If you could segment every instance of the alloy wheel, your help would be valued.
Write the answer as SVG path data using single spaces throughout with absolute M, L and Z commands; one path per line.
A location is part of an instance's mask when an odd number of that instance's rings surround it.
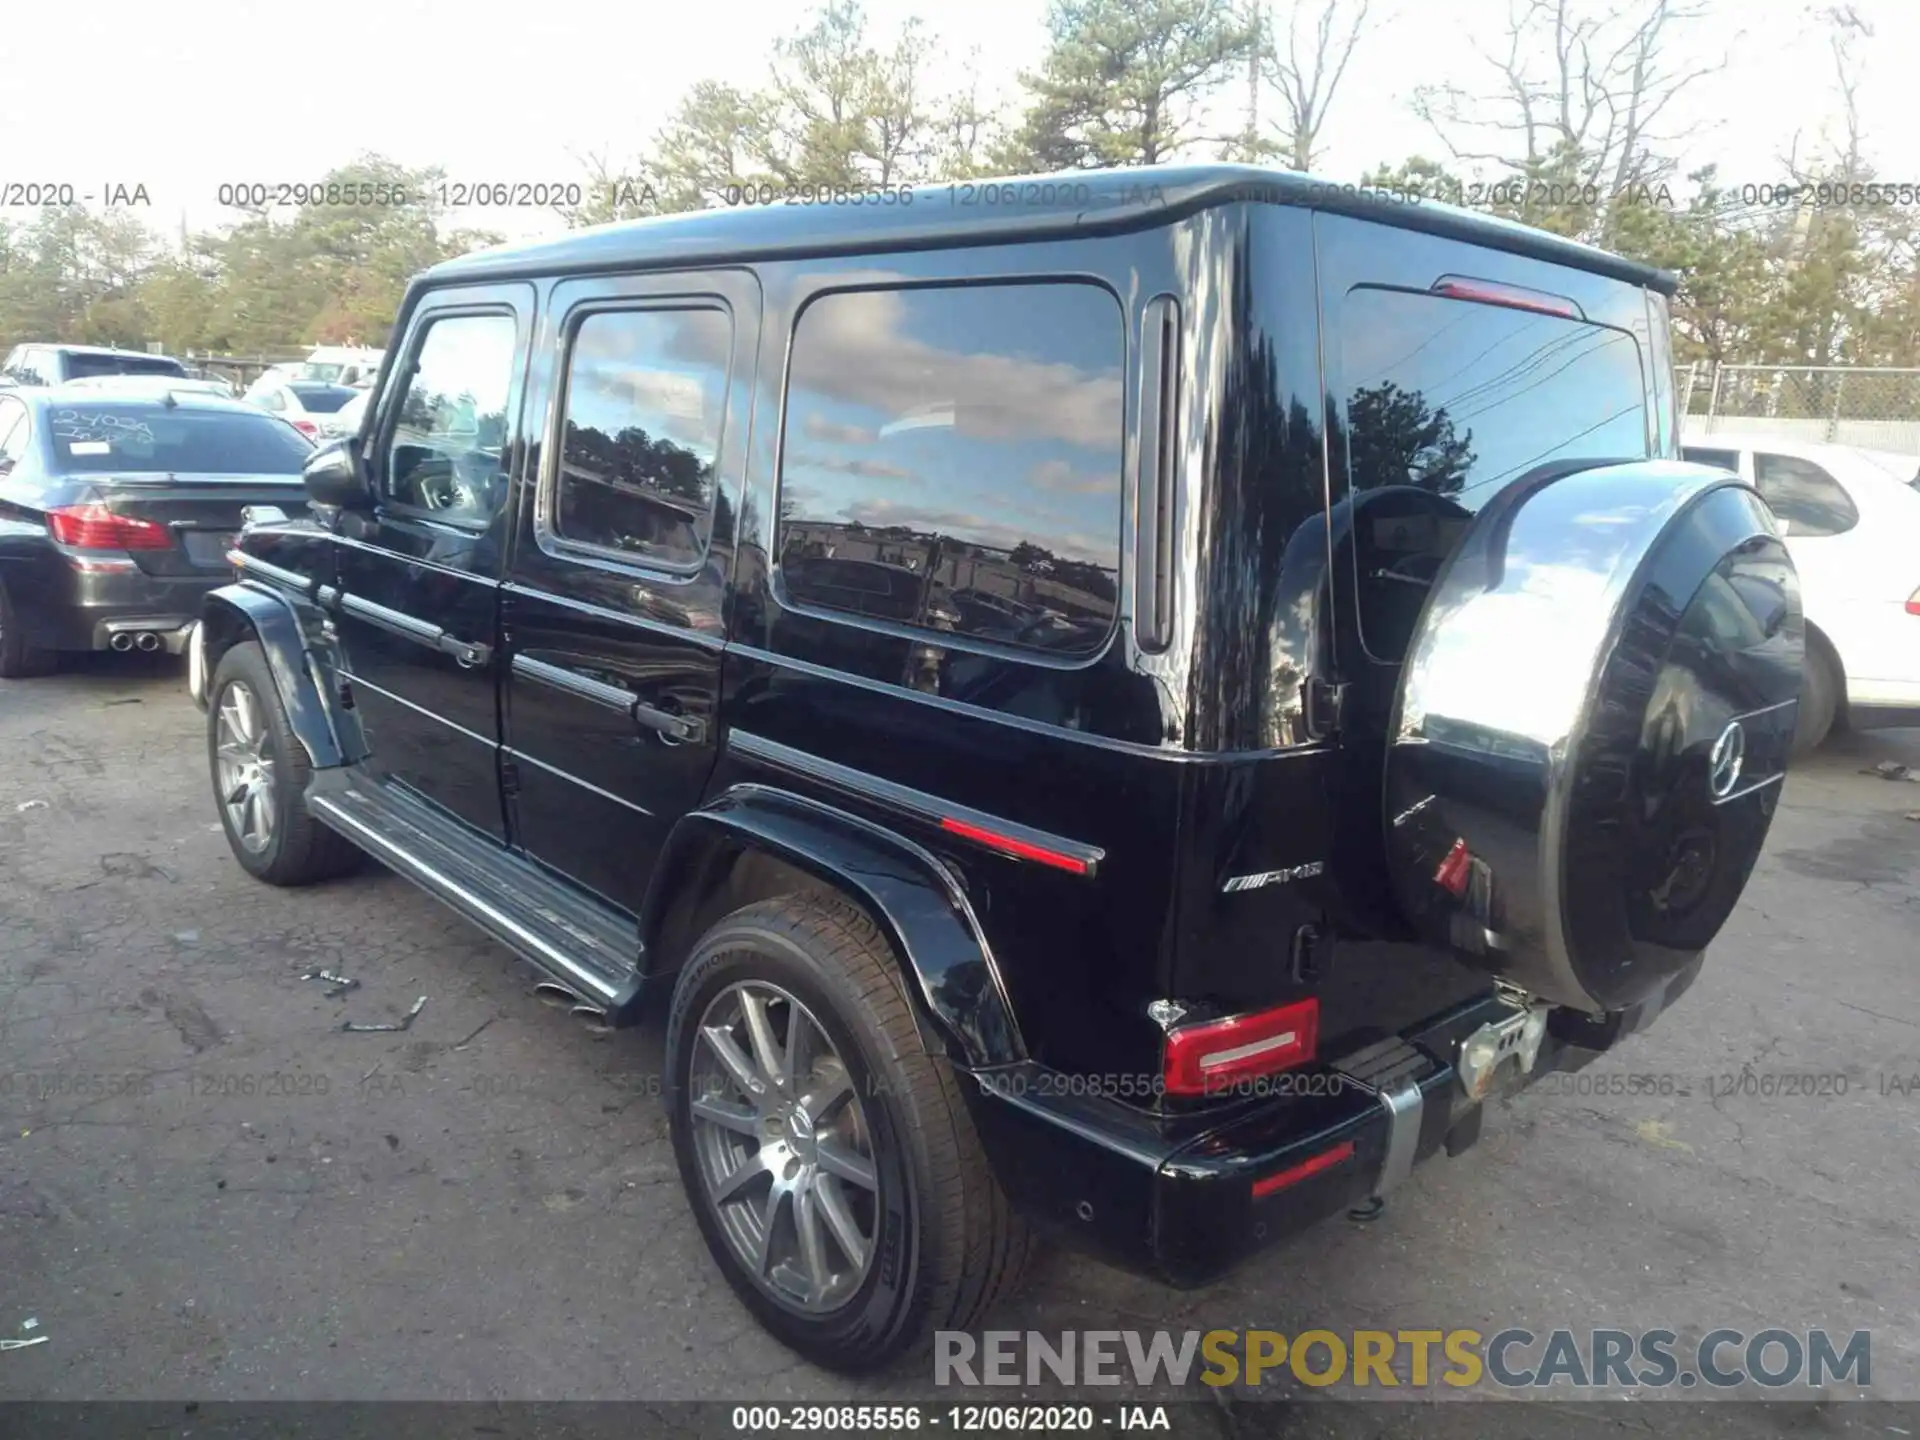
M 855 1295 L 872 1266 L 880 1209 L 870 1127 L 849 1071 L 817 1018 L 795 996 L 772 984 L 753 980 L 731 985 L 713 999 L 700 1019 L 689 1081 L 691 1130 L 705 1197 L 737 1259 L 761 1290 L 789 1309 L 811 1316 L 836 1309 Z
M 216 768 L 219 797 L 231 833 L 248 852 L 259 854 L 272 843 L 277 816 L 274 782 L 275 767 L 265 715 L 260 700 L 246 683 L 235 679 L 223 691 L 216 714 Z

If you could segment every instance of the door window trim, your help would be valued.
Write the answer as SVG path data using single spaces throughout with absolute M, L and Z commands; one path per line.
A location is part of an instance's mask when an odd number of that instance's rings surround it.
M 519 410 L 524 401 L 523 388 L 530 341 L 530 317 L 509 300 L 454 299 L 435 304 L 431 299 L 419 306 L 410 319 L 405 347 L 394 373 L 398 380 L 383 394 L 371 445 L 376 477 L 376 506 L 415 520 L 420 520 L 475 534 L 483 533 L 498 523 L 501 511 L 479 518 L 454 516 L 394 499 L 389 490 L 388 460 L 406 390 L 412 382 L 428 331 L 440 321 L 471 316 L 505 316 L 513 320 L 515 340 L 513 361 L 508 373 L 507 410 L 501 462 L 511 481 L 516 436 L 520 428 Z M 510 515 L 513 506 L 510 498 L 502 509 Z
M 739 317 L 728 297 L 716 290 L 700 289 L 668 294 L 604 294 L 581 298 L 560 317 L 554 395 L 549 411 L 533 505 L 532 527 L 537 549 L 553 560 L 590 566 L 633 578 L 684 580 L 701 574 L 710 560 L 714 526 L 724 477 L 720 465 L 725 456 L 739 361 Z M 715 437 L 712 490 L 706 513 L 707 529 L 698 555 L 689 561 L 673 562 L 564 536 L 554 527 L 553 517 L 564 459 L 564 437 L 573 378 L 572 359 L 581 328 L 593 315 L 610 313 L 716 311 L 726 318 L 729 334 L 718 431 Z

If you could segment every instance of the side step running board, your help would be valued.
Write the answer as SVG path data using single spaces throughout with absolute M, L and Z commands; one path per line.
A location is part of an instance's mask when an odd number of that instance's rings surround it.
M 614 1025 L 635 1023 L 643 978 L 638 971 L 641 948 L 634 921 L 567 886 L 519 855 L 479 841 L 461 825 L 402 791 L 363 778 L 350 766 L 316 772 L 305 799 L 314 817 L 334 829 L 498 940 Z

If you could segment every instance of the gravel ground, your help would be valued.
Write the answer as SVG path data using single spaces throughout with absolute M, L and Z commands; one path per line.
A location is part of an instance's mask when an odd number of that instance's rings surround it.
M 381 872 L 301 892 L 257 885 L 231 861 L 208 798 L 202 726 L 177 665 L 111 655 L 42 681 L 0 683 L 0 1260 L 0 1335 L 33 1318 L 50 1343 L 0 1355 L 0 1397 L 43 1399 L 932 1399 L 925 1362 L 855 1384 L 814 1370 L 764 1336 L 717 1277 L 683 1201 L 658 1100 L 659 1029 L 600 1036 L 535 1002 L 521 965 L 405 882 Z M 1920 1398 L 1920 1248 L 1915 1245 L 1920 1088 L 1899 1092 L 1920 1061 L 1920 790 L 1860 773 L 1881 758 L 1920 764 L 1920 731 L 1843 738 L 1789 782 L 1767 855 L 1698 986 L 1657 1025 L 1586 1074 L 1616 1080 L 1530 1092 L 1493 1113 L 1479 1148 L 1426 1166 L 1372 1226 L 1335 1222 L 1272 1252 L 1209 1291 L 1177 1294 L 1068 1255 L 1049 1256 L 994 1328 L 1161 1328 L 1666 1327 L 1693 1338 L 1715 1327 L 1872 1330 L 1874 1394 Z M 427 1008 L 404 1035 L 342 1034 L 341 1019 L 396 1019 L 422 994 Z M 1764 1094 L 1768 1076 L 1829 1075 L 1821 1094 Z M 343 999 L 300 977 L 320 967 L 363 982 Z

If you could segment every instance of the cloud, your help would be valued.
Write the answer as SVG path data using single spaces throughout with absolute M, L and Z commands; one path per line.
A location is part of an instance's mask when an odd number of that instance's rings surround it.
M 786 459 L 783 466 L 784 470 L 817 470 L 869 479 L 894 480 L 912 484 L 920 483 L 922 477 L 915 471 L 880 461 L 860 458 L 829 457 L 808 453 L 796 453 Z
M 828 443 L 843 444 L 873 444 L 877 438 L 877 433 L 871 429 L 854 425 L 837 423 L 816 412 L 809 412 L 801 427 L 808 438 Z
M 1042 439 L 1118 454 L 1122 436 L 1123 394 L 1119 365 L 1095 372 L 1070 363 L 988 351 L 960 351 L 905 333 L 910 323 L 944 302 L 902 291 L 823 296 L 803 313 L 796 336 L 797 383 L 818 394 L 895 416 L 937 400 L 954 404 L 960 434 L 995 440 Z M 1119 308 L 1111 297 L 1089 286 L 1049 286 L 1044 295 L 1021 296 L 1012 291 L 976 291 L 965 303 L 976 306 L 1001 305 L 1022 323 L 1024 336 L 1042 335 L 1052 323 L 1092 324 L 1109 330 L 1115 362 L 1124 350 Z
M 1107 474 L 1076 469 L 1066 460 L 1054 459 L 1036 464 L 1028 473 L 1028 481 L 1037 488 L 1056 494 L 1100 495 L 1117 493 L 1120 481 L 1118 472 Z

